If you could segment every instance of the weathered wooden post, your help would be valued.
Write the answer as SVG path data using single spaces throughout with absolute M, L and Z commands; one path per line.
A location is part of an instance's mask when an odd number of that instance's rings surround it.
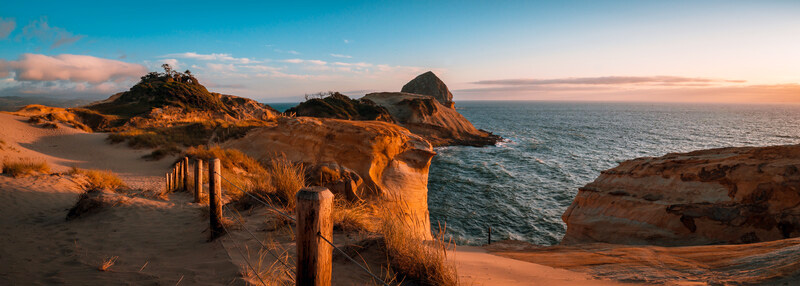
M 172 189 L 173 191 L 177 189 L 179 183 L 178 178 L 178 168 L 179 170 L 177 163 L 173 165 L 172 184 Z
M 194 182 L 194 202 L 199 204 L 202 200 L 202 171 L 203 167 L 202 166 L 203 162 L 200 158 L 195 161 Z
M 182 164 L 182 168 L 183 180 L 182 179 L 183 185 L 183 191 L 188 193 L 189 189 L 189 159 L 188 157 L 184 157 Z
M 209 202 L 211 235 L 212 239 L 217 237 L 224 233 L 224 229 L 222 225 L 222 213 L 221 190 L 221 179 L 220 175 L 221 169 L 220 159 L 214 158 L 209 161 Z
M 332 255 L 333 247 L 320 237 L 324 237 L 332 242 L 333 223 L 331 217 L 334 195 L 325 187 L 316 187 L 302 188 L 296 195 L 296 218 L 297 222 L 296 231 L 297 259 L 297 268 L 296 285 L 304 285 L 327 286 L 331 285 L 332 265 Z
M 169 192 L 170 190 L 170 175 L 169 173 L 165 173 L 165 180 L 166 188 L 166 192 Z

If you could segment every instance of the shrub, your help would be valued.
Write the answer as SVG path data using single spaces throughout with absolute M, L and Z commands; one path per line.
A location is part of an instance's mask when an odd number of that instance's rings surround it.
M 35 161 L 31 159 L 22 159 L 15 161 L 3 161 L 3 173 L 8 174 L 13 177 L 17 177 L 37 173 L 50 173 L 50 168 L 47 162 L 43 160 L 41 161 Z
M 74 175 L 81 175 L 86 177 L 86 188 L 91 189 L 105 189 L 113 191 L 124 188 L 128 188 L 125 184 L 117 175 L 110 171 L 100 170 L 92 170 L 80 169 L 74 166 L 67 174 Z

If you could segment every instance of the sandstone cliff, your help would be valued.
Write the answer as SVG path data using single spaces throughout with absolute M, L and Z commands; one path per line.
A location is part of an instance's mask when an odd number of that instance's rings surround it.
M 391 115 L 395 122 L 430 141 L 435 146 L 458 145 L 479 146 L 494 145 L 501 137 L 476 128 L 465 118 L 454 109 L 444 106 L 431 96 L 399 92 L 382 92 L 368 94 L 362 99 L 371 101 L 386 108 Z
M 453 96 L 443 81 L 441 81 L 433 72 L 429 71 L 418 76 L 402 87 L 401 92 L 425 95 L 431 96 L 444 106 L 450 108 L 454 108 L 454 103 L 452 100 Z
M 339 169 L 345 168 L 358 174 L 364 181 L 356 192 L 365 200 L 386 202 L 400 213 L 405 213 L 413 230 L 426 237 L 430 237 L 430 225 L 427 204 L 427 187 L 428 169 L 434 153 L 430 144 L 423 139 L 396 125 L 384 122 L 372 121 L 353 121 L 333 119 L 303 118 L 279 118 L 273 125 L 252 130 L 245 137 L 225 143 L 224 147 L 239 149 L 250 156 L 260 159 L 284 155 L 290 160 L 313 165 L 324 165 Z
M 562 244 L 601 242 L 625 244 L 682 245 L 749 243 L 800 236 L 800 145 L 785 146 L 726 148 L 667 155 L 659 158 L 640 158 L 621 163 L 618 167 L 605 171 L 593 182 L 582 188 L 562 217 L 568 228 Z

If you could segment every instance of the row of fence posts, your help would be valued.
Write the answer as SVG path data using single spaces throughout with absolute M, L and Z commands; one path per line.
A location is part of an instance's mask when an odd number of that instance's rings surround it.
M 321 238 L 325 237 L 332 242 L 333 226 L 332 216 L 334 195 L 325 187 L 308 187 L 300 190 L 296 196 L 296 244 L 297 250 L 296 285 L 330 285 L 332 273 L 332 258 L 333 246 Z M 212 240 L 224 234 L 222 203 L 221 161 L 217 157 L 208 161 L 208 199 L 210 218 L 210 227 Z M 189 190 L 189 158 L 185 157 L 173 166 L 173 171 L 165 175 L 167 191 Z M 195 203 L 201 203 L 203 198 L 203 186 L 202 179 L 203 161 L 198 159 L 194 161 L 194 176 L 193 192 Z

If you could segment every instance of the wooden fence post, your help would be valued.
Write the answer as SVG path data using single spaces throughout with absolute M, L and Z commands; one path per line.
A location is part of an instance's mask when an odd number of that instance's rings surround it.
M 203 162 L 200 158 L 195 161 L 194 192 L 194 202 L 199 204 L 202 200 L 202 171 L 203 167 L 202 166 Z
M 177 163 L 173 166 L 172 179 L 172 189 L 173 191 L 177 189 L 179 183 L 178 182 L 178 168 Z
M 183 184 L 183 191 L 188 193 L 189 189 L 189 159 L 188 157 L 184 157 L 182 164 Z
M 332 255 L 333 247 L 320 237 L 320 235 L 326 238 L 332 242 L 332 235 L 333 223 L 331 217 L 334 195 L 325 187 L 310 187 L 301 189 L 297 194 L 296 213 L 296 219 L 297 223 L 296 230 L 297 264 L 296 285 L 304 285 L 327 286 L 331 285 L 332 265 Z
M 224 229 L 222 225 L 222 213 L 221 190 L 221 180 L 220 176 L 221 168 L 220 159 L 214 158 L 209 161 L 209 202 L 211 235 L 212 239 L 216 238 L 224 233 Z
M 170 190 L 170 175 L 169 173 L 165 173 L 165 176 L 166 192 L 169 192 Z

